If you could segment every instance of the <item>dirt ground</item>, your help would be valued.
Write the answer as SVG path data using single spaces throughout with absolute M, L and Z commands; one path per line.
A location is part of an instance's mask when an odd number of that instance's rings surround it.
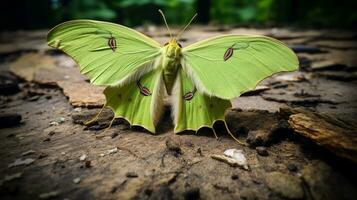
M 109 130 L 105 130 L 113 114 L 107 109 L 98 122 L 89 126 L 82 125 L 97 113 L 103 102 L 102 88 L 91 86 L 86 78 L 79 74 L 78 68 L 72 60 L 59 52 L 46 46 L 45 41 L 46 31 L 18 32 L 0 32 L 0 100 L 1 104 L 0 121 L 0 199 L 7 199 L 287 199 L 357 199 L 356 149 L 357 99 L 356 93 L 357 79 L 357 33 L 349 31 L 273 29 L 252 29 L 231 27 L 197 26 L 190 29 L 180 43 L 185 46 L 191 43 L 211 36 L 229 33 L 246 33 L 268 35 L 286 42 L 299 56 L 300 68 L 298 72 L 278 74 L 263 81 L 257 89 L 232 100 L 233 108 L 227 111 L 226 120 L 234 135 L 249 145 L 244 146 L 237 143 L 227 134 L 222 124 L 215 125 L 219 137 L 217 141 L 210 129 L 201 129 L 198 133 L 190 132 L 174 135 L 169 106 L 160 124 L 158 135 L 153 135 L 137 127 L 131 127 L 124 120 L 117 120 Z M 232 148 L 242 150 L 249 168 L 236 167 L 212 158 L 212 155 L 222 155 L 225 150 Z M 145 26 L 137 29 L 163 43 L 168 40 L 168 35 L 162 27 Z M 290 117 L 297 113 L 307 113 L 315 120 L 295 121 Z M 330 133 L 335 137 L 323 137 Z

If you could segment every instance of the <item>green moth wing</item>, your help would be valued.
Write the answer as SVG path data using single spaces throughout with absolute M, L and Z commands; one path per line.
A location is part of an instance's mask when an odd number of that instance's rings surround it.
M 60 24 L 52 29 L 47 36 L 47 41 L 50 46 L 57 48 L 63 51 L 73 58 L 80 66 L 81 72 L 87 75 L 92 83 L 98 85 L 117 85 L 135 78 L 154 69 L 155 65 L 159 62 L 160 52 L 160 44 L 146 36 L 132 29 L 116 24 L 105 22 L 90 20 L 74 20 Z
M 215 96 L 224 99 L 231 99 L 239 96 L 246 91 L 254 89 L 259 82 L 265 78 L 270 76 L 275 73 L 285 71 L 293 71 L 298 69 L 298 59 L 291 49 L 281 42 L 272 38 L 263 36 L 241 35 L 225 35 L 204 40 L 183 48 L 181 63 L 184 69 L 194 81 L 198 90 L 211 96 Z
M 113 110 L 115 118 L 123 118 L 127 120 L 131 125 L 136 125 L 141 126 L 153 133 L 155 133 L 155 128 L 160 118 L 163 105 L 164 83 L 163 82 L 162 69 L 157 69 L 148 73 L 141 77 L 138 81 L 129 83 L 123 85 L 115 86 L 108 86 L 104 91 L 106 102 L 105 106 L 109 107 Z
M 174 121 L 175 125 L 174 132 L 177 133 L 186 130 L 192 130 L 197 131 L 203 127 L 207 127 L 212 128 L 214 123 L 217 121 L 225 121 L 225 111 L 232 106 L 231 105 L 230 101 L 222 99 L 202 93 L 196 90 L 194 83 L 188 75 L 180 68 L 175 83 L 172 97 L 173 99 L 173 109 Z

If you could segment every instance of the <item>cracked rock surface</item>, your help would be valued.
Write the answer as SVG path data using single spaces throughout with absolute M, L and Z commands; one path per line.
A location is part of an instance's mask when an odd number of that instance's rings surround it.
M 227 27 L 223 30 L 213 26 L 193 26 L 180 42 L 184 46 L 211 36 L 232 33 L 266 35 L 280 39 L 296 51 L 300 61 L 300 70 L 296 72 L 276 74 L 260 83 L 260 87 L 238 98 L 232 100 L 233 108 L 227 111 L 226 120 L 233 134 L 240 140 L 246 142 L 248 146 L 243 146 L 234 141 L 225 131 L 223 124 L 218 123 L 214 126 L 220 139 L 216 139 L 210 129 L 201 129 L 197 134 L 188 131 L 175 136 L 168 106 L 158 128 L 158 134 L 152 135 L 137 127 L 132 127 L 124 120 L 116 119 L 111 129 L 104 131 L 113 116 L 109 109 L 104 111 L 98 122 L 85 127 L 84 123 L 96 115 L 104 101 L 102 89 L 89 84 L 87 78 L 81 75 L 75 63 L 67 56 L 45 45 L 45 31 L 0 33 L 0 160 L 0 199 L 200 199 L 315 199 L 357 199 L 356 151 L 357 123 L 357 59 L 356 33 L 347 31 L 271 29 L 259 29 Z M 244 155 L 250 170 L 232 166 L 219 160 L 212 159 L 212 155 L 222 155 L 226 149 L 239 149 Z M 169 39 L 163 27 L 146 28 L 138 27 L 139 31 L 144 32 L 163 44 Z

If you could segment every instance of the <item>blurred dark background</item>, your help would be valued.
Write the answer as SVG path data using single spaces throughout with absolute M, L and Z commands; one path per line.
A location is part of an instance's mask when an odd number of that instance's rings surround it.
M 7 0 L 3 0 L 0 7 L 1 23 L 1 30 L 37 29 L 48 28 L 67 20 L 83 18 L 111 21 L 129 26 L 134 26 L 148 24 L 162 24 L 162 20 L 157 10 L 160 8 L 164 11 L 170 24 L 182 24 L 192 16 L 196 12 L 199 14 L 196 23 L 227 24 L 233 24 L 243 26 L 253 26 L 257 27 L 272 26 L 291 26 L 321 28 L 332 28 L 355 29 L 357 22 L 357 0 L 237 0 Z

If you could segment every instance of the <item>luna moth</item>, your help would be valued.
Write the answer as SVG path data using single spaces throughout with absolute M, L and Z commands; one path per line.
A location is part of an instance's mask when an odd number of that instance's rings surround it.
M 108 107 L 112 109 L 115 118 L 124 118 L 132 125 L 140 126 L 152 133 L 156 133 L 156 127 L 160 119 L 164 104 L 164 97 L 168 94 L 171 98 L 172 113 L 175 133 L 187 130 L 197 131 L 203 127 L 213 128 L 213 124 L 217 121 L 223 121 L 229 133 L 234 137 L 230 132 L 225 121 L 225 111 L 231 107 L 230 99 L 238 97 L 246 91 L 254 89 L 260 81 L 278 72 L 293 71 L 298 68 L 298 59 L 291 49 L 281 42 L 270 37 L 253 35 L 223 35 L 207 39 L 184 47 L 178 42 L 180 36 L 192 21 L 194 16 L 177 36 L 173 37 L 162 12 L 160 11 L 170 35 L 170 40 L 163 45 L 137 31 L 121 25 L 107 22 L 91 20 L 75 20 L 62 23 L 50 30 L 47 37 L 48 45 L 61 50 L 70 56 L 79 64 L 81 72 L 89 77 L 91 84 L 106 86 L 104 93 L 106 101 L 103 107 Z M 98 118 L 99 112 L 94 121 Z

